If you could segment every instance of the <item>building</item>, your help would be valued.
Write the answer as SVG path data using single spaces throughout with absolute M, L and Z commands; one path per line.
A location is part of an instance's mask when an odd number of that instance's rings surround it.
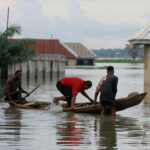
M 82 44 L 80 43 L 72 43 L 68 42 L 70 43 L 64 43 L 64 44 L 75 52 L 77 56 L 76 65 L 87 65 L 89 66 L 94 65 L 94 62 L 96 55 L 90 50 Z
M 64 55 L 66 59 L 66 65 L 70 66 L 81 65 L 94 65 L 95 54 L 92 52 L 87 48 L 83 45 L 79 43 L 63 43 L 59 41 L 61 40 L 53 39 L 33 39 L 36 43 L 36 45 L 32 45 L 31 48 L 35 50 L 38 54 L 55 54 Z
M 74 52 L 69 49 L 67 49 L 65 45 L 58 40 L 42 39 L 32 39 L 37 43 L 34 45 L 30 46 L 32 49 L 36 51 L 36 53 L 41 54 L 55 54 L 64 55 L 68 60 L 72 60 L 77 59 L 76 54 L 75 56 Z
M 33 58 L 29 59 L 29 60 L 22 63 L 15 64 L 10 66 L 8 71 L 8 75 L 10 75 L 14 74 L 15 70 L 21 69 L 26 76 L 32 75 L 34 74 L 37 79 L 38 74 L 42 72 L 43 72 L 43 75 L 46 75 L 48 73 L 65 73 L 66 60 L 66 56 L 67 58 L 73 60 L 78 58 L 76 56 L 75 58 L 73 51 L 72 53 L 67 49 L 59 41 L 59 40 L 38 39 L 32 39 L 35 41 L 35 45 L 30 45 L 29 48 L 33 49 L 38 54 Z M 18 41 L 22 39 L 9 39 L 13 41 L 16 40 Z

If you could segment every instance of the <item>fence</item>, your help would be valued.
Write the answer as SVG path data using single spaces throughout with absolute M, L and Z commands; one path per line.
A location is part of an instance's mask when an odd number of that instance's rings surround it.
M 35 74 L 35 77 L 37 77 L 38 73 L 44 73 L 42 74 L 53 73 L 57 73 L 55 74 L 61 73 L 65 73 L 65 67 L 66 61 L 64 56 L 62 55 L 52 54 L 54 55 L 50 54 L 52 55 L 41 54 L 43 55 L 38 55 L 32 59 L 28 61 L 24 62 L 21 64 L 17 64 L 13 65 L 10 67 L 9 68 L 8 72 L 8 76 L 12 76 L 17 69 L 22 70 L 22 73 L 27 76 L 30 76 L 30 74 Z

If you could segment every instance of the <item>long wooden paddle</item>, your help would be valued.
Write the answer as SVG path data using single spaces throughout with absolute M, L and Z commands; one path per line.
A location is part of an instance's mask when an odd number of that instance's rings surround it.
M 29 94 L 33 93 L 38 87 L 39 89 L 40 84 L 36 86 L 33 90 L 29 92 Z M 24 98 L 26 98 L 28 96 L 26 95 Z

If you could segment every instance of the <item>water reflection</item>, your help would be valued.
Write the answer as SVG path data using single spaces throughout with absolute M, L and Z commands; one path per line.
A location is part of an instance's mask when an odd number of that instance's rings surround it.
M 143 137 L 145 133 L 144 133 L 142 125 L 134 118 L 124 117 L 117 115 L 116 117 L 108 116 L 103 116 L 100 118 L 95 120 L 95 135 L 97 147 L 97 149 L 114 150 L 119 149 L 117 148 L 121 146 L 119 145 L 126 145 L 126 150 L 129 146 L 129 148 L 134 148 L 137 144 L 136 140 L 137 138 L 142 140 L 142 136 Z M 144 147 L 144 144 L 143 145 Z
M 132 150 L 149 150 L 150 144 L 150 104 L 146 104 L 142 103 L 140 105 L 125 110 L 117 113 L 117 116 L 114 118 L 110 116 L 106 116 L 102 117 L 99 115 L 81 114 L 65 113 L 43 112 L 31 110 L 16 109 L 9 107 L 7 103 L 3 102 L 0 102 L 0 149 L 5 150 L 17 150 L 21 149 L 30 150 L 40 150 L 59 149 L 64 150 L 68 149 L 91 150 L 114 150 L 118 149 L 125 150 L 127 149 Z M 23 77 L 23 88 L 27 90 L 27 91 L 31 91 L 36 85 L 41 84 L 41 85 L 35 92 L 30 95 L 29 100 L 33 99 L 37 100 L 48 101 L 52 100 L 53 96 L 60 94 L 56 89 L 55 85 L 57 80 L 65 76 L 64 74 L 59 74 L 52 74 L 38 75 L 37 73 L 37 78 L 34 78 L 35 75 L 31 76 L 27 79 L 28 78 Z M 129 65 L 125 64 L 117 64 L 115 72 L 119 78 L 117 98 L 127 96 L 130 92 L 134 91 L 143 92 L 143 70 L 135 69 L 121 69 Z M 99 79 L 106 74 L 106 70 L 90 69 L 66 69 L 66 76 L 77 76 L 82 78 L 86 80 L 91 80 L 93 83 L 92 89 L 88 90 L 88 94 L 92 97 L 94 96 L 95 88 Z M 88 101 L 80 93 L 77 98 L 77 102 L 83 102 Z M 132 68 L 132 65 L 128 66 Z M 150 99 L 149 95 L 147 99 Z
M 106 116 L 102 116 L 104 117 L 101 117 L 100 124 L 100 129 L 99 133 L 100 135 L 100 140 L 98 142 L 99 147 L 101 150 L 101 146 L 102 147 L 109 150 L 112 149 L 110 150 L 115 150 L 116 146 L 117 138 L 115 125 L 116 121 L 115 123 L 115 117 Z
M 88 137 L 87 133 L 88 133 L 84 127 L 85 125 L 83 120 L 81 120 L 73 115 L 76 115 L 72 113 L 68 113 L 68 115 L 64 119 L 64 123 L 58 123 L 57 126 L 57 143 L 58 145 L 62 145 L 66 147 L 67 145 L 67 147 L 71 147 L 71 149 L 79 149 L 80 146 L 86 145 L 86 146 L 91 143 L 89 142 L 87 137 Z M 74 147 L 74 148 L 72 147 L 73 145 Z
M 148 150 L 150 146 L 150 139 L 149 141 L 150 137 L 150 122 L 149 124 L 150 120 L 149 122 L 150 110 L 150 103 L 146 104 L 144 104 L 142 110 L 143 108 L 143 127 L 144 133 L 143 138 L 141 142 L 145 145 L 145 148 L 146 146 Z
M 21 134 L 20 130 L 22 126 L 21 123 L 21 119 L 22 119 L 20 110 L 13 107 L 9 107 L 4 111 L 5 121 L 4 123 L 0 125 L 1 131 L 1 135 L 0 142 L 4 144 L 5 145 L 6 143 L 6 145 L 11 147 L 12 149 L 15 148 L 18 150 L 19 150 L 19 147 L 18 146 L 21 139 Z
M 119 141 L 118 145 L 124 147 L 125 144 L 127 150 L 128 149 L 134 149 L 136 150 L 145 148 L 144 149 L 146 150 L 145 143 L 141 142 L 143 140 L 145 141 L 144 137 L 145 133 L 145 131 L 143 129 L 143 123 L 142 125 L 138 118 L 122 117 L 121 116 L 116 120 L 117 132 L 118 137 L 119 135 L 118 141 Z

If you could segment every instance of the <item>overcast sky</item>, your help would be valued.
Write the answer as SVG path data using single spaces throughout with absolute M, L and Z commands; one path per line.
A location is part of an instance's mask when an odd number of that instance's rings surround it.
M 108 48 L 123 48 L 130 38 L 136 33 L 146 24 L 150 21 L 150 0 L 0 0 L 0 29 L 3 31 L 6 27 L 6 21 L 7 11 L 8 5 L 10 8 L 10 15 L 9 24 L 19 24 L 22 28 L 22 34 L 18 37 L 28 38 L 59 39 L 63 42 L 78 42 L 82 43 L 91 49 Z

